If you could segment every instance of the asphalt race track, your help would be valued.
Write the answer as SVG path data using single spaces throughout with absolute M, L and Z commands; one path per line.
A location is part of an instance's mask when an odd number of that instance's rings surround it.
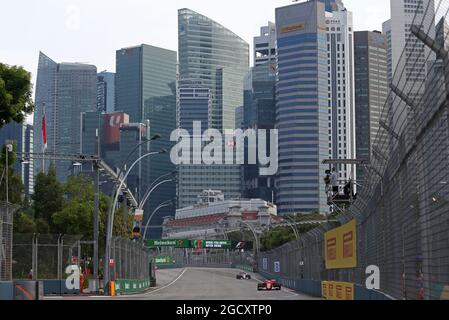
M 236 275 L 241 271 L 234 269 L 184 268 L 186 269 L 178 269 L 158 270 L 156 276 L 158 280 L 158 286 L 143 294 L 125 296 L 109 297 L 102 297 L 98 296 L 90 297 L 73 297 L 69 298 L 53 297 L 48 297 L 45 299 L 77 299 L 90 300 L 94 299 L 135 300 L 313 300 L 318 299 L 284 288 L 280 291 L 257 291 L 257 284 L 263 279 L 255 274 L 251 274 L 252 280 L 237 280 Z

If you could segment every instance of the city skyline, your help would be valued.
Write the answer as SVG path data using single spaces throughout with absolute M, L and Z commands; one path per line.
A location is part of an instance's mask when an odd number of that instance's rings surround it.
M 87 63 L 96 65 L 99 73 L 104 70 L 115 72 L 115 49 L 138 44 L 147 44 L 178 51 L 177 31 L 177 9 L 188 8 L 205 15 L 227 27 L 247 42 L 252 44 L 252 38 L 267 21 L 274 21 L 275 8 L 291 4 L 291 0 L 270 0 L 238 2 L 238 10 L 231 10 L 237 6 L 237 1 L 231 1 L 236 5 L 228 5 L 224 8 L 210 1 L 200 0 L 172 0 L 157 8 L 153 3 L 136 0 L 129 1 L 125 6 L 100 0 L 87 3 L 74 0 L 55 1 L 51 0 L 24 3 L 20 1 L 5 3 L 5 12 L 14 12 L 23 7 L 30 8 L 23 13 L 23 22 L 14 28 L 15 32 L 10 32 L 4 35 L 9 46 L 0 50 L 0 60 L 11 65 L 21 65 L 31 72 L 34 85 L 36 79 L 38 60 L 36 56 L 40 50 L 59 61 Z M 355 0 L 347 0 L 343 2 L 347 8 L 354 13 L 354 26 L 356 31 L 371 30 L 381 30 L 383 21 L 389 18 L 389 0 L 383 0 L 370 4 Z M 0 24 L 3 30 L 9 29 L 10 25 L 14 24 L 13 15 L 5 15 Z M 247 15 L 248 10 L 253 10 L 255 14 Z M 250 57 L 252 66 L 254 59 Z M 75 19 L 78 13 L 79 19 Z M 58 42 L 52 41 L 57 38 Z

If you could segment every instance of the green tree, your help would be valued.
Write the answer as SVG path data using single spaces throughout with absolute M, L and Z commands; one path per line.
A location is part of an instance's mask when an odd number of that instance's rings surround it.
M 64 194 L 66 199 L 63 206 L 62 210 L 53 214 L 52 218 L 53 232 L 65 234 L 78 234 L 89 240 L 93 239 L 94 201 L 94 187 L 92 179 L 86 176 L 74 176 L 69 178 L 64 186 Z M 126 212 L 124 207 L 116 211 L 116 219 L 114 219 L 114 235 L 130 238 L 132 229 L 132 217 Z M 100 247 L 103 247 L 106 231 L 108 207 L 110 198 L 100 192 L 99 211 L 99 225 Z M 125 219 L 121 219 L 122 216 L 128 217 Z
M 51 228 L 52 217 L 54 213 L 59 212 L 63 209 L 64 201 L 64 197 L 63 199 L 64 192 L 62 184 L 57 180 L 55 167 L 51 166 L 47 174 L 41 172 L 36 176 L 35 189 L 34 195 L 31 197 L 34 201 L 34 211 L 36 220 L 42 218 L 41 225 L 43 225 L 45 221 Z
M 8 152 L 8 167 L 5 171 L 6 161 L 6 145 L 3 146 L 1 151 L 0 158 L 0 201 L 6 201 L 6 174 L 8 174 L 8 201 L 13 204 L 22 204 L 24 187 L 21 178 L 15 174 L 14 170 L 14 166 L 16 159 L 15 153 L 17 145 L 13 144 L 13 152 Z
M 21 212 L 19 212 L 14 218 L 14 233 L 25 234 L 30 234 L 35 233 L 37 232 L 37 228 L 36 223 L 33 217 L 25 213 Z
M 31 77 L 30 73 L 25 70 L 21 67 L 15 66 L 10 66 L 0 63 L 0 128 L 11 122 L 23 123 L 27 114 L 31 114 L 34 110 L 34 105 L 32 99 L 32 90 Z

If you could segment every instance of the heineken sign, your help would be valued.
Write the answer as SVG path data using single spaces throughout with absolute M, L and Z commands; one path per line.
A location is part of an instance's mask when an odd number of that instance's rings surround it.
M 151 248 L 158 247 L 166 247 L 185 248 L 190 248 L 190 241 L 188 240 L 148 240 L 147 242 L 147 246 Z
M 159 256 L 155 257 L 155 264 L 158 266 L 174 266 L 176 262 L 174 257 L 172 256 Z
M 147 246 L 151 248 L 160 247 L 184 248 L 205 249 L 230 249 L 234 248 L 239 249 L 239 244 L 244 242 L 235 242 L 228 240 L 189 240 L 183 239 L 181 240 L 147 240 Z

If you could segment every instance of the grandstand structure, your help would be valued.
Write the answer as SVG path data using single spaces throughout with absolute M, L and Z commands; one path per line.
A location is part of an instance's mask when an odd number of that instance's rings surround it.
M 209 239 L 222 238 L 225 232 L 233 229 L 239 230 L 241 223 L 246 223 L 251 225 L 255 228 L 263 228 L 280 223 L 284 220 L 277 216 L 277 206 L 271 203 L 260 199 L 247 199 L 225 200 L 222 192 L 217 190 L 204 190 L 198 197 L 198 204 L 177 210 L 175 218 L 171 217 L 164 218 L 163 231 L 163 238 L 172 239 L 180 238 L 187 239 L 200 237 Z

